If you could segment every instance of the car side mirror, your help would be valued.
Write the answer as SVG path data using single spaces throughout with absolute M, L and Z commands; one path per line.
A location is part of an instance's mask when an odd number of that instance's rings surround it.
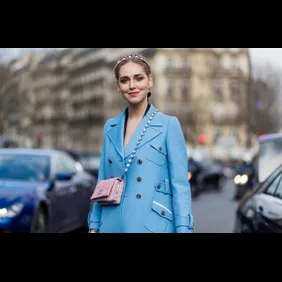
M 68 181 L 72 179 L 73 174 L 71 173 L 65 172 L 67 173 L 59 173 L 55 175 L 55 180 L 64 181 Z

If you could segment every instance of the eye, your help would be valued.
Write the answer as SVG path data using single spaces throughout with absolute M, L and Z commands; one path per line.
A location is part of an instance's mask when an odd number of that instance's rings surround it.
M 144 79 L 144 77 L 139 77 L 138 76 L 137 81 L 140 81 Z
M 127 79 L 121 79 L 120 82 L 121 83 L 123 84 L 127 82 Z

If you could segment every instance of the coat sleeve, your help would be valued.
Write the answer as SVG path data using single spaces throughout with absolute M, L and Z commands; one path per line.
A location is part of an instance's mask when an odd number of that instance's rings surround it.
M 99 203 L 95 202 L 91 211 L 89 212 L 88 217 L 88 223 L 89 229 L 99 229 L 100 227 L 101 211 L 101 207 Z M 101 179 L 102 180 L 106 178 L 105 169 L 105 158 L 106 140 L 106 136 L 108 121 L 107 121 L 104 127 L 103 134 L 103 139 L 101 151 L 100 164 L 98 174 L 97 185 Z
M 191 197 L 190 184 L 188 178 L 188 156 L 185 141 L 179 120 L 175 117 L 172 117 L 169 122 L 167 136 L 167 143 L 168 157 L 169 171 L 171 182 L 172 191 L 173 197 L 173 205 L 175 224 L 177 233 L 192 233 L 194 229 L 194 219 L 192 213 L 192 201 Z

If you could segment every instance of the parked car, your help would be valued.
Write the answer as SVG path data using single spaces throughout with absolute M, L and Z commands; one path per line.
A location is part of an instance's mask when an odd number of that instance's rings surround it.
M 222 190 L 225 183 L 226 178 L 224 173 L 223 170 L 223 166 L 217 162 L 212 160 L 208 160 L 206 159 L 202 161 L 201 160 L 200 166 L 201 164 L 201 172 L 198 176 L 198 181 L 201 191 L 207 190 L 211 190 L 220 191 Z
M 0 149 L 0 232 L 29 232 L 33 233 L 58 232 L 68 232 L 73 231 L 79 228 L 87 227 L 87 219 L 91 204 L 90 198 L 96 183 L 96 179 L 84 170 L 81 165 L 64 152 L 57 150 L 33 149 Z
M 75 160 L 79 161 L 85 170 L 97 178 L 98 178 L 98 174 L 100 163 L 100 153 L 96 152 L 84 152 L 86 151 L 80 152 L 82 151 L 67 150 L 66 152 L 72 156 Z
M 204 159 L 200 161 L 190 157 L 188 161 L 188 178 L 190 182 L 191 188 L 191 193 L 193 198 L 197 196 L 204 191 L 210 190 L 214 190 L 219 191 L 223 188 L 226 178 L 223 170 L 223 166 L 216 161 Z
M 234 231 L 236 233 L 271 232 L 271 233 L 275 232 L 282 232 L 282 165 L 277 169 L 263 182 L 258 185 L 254 191 L 251 191 L 245 195 L 239 204 L 236 213 L 236 218 L 235 222 Z
M 258 181 L 254 190 L 248 191 L 240 202 L 236 210 L 236 214 L 234 228 L 234 233 L 250 233 L 254 232 L 273 233 L 278 233 L 282 232 L 282 156 L 281 152 L 282 146 L 282 133 L 276 134 L 268 134 L 259 138 L 259 150 L 257 158 L 257 177 Z
M 195 158 L 190 157 L 188 161 L 188 177 L 191 189 L 191 194 L 192 198 L 196 198 L 200 193 L 200 188 L 198 180 L 198 176 L 201 172 L 202 171 L 202 167 L 199 162 L 194 159 Z

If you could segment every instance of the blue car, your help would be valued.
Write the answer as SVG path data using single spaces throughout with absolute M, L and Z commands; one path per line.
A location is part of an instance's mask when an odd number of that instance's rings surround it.
M 83 169 L 81 165 L 64 152 L 59 150 L 35 149 L 0 149 L 0 232 L 50 233 L 67 232 L 74 231 L 81 228 L 87 227 L 87 219 L 89 211 L 91 207 L 90 197 L 96 184 L 97 179 Z

